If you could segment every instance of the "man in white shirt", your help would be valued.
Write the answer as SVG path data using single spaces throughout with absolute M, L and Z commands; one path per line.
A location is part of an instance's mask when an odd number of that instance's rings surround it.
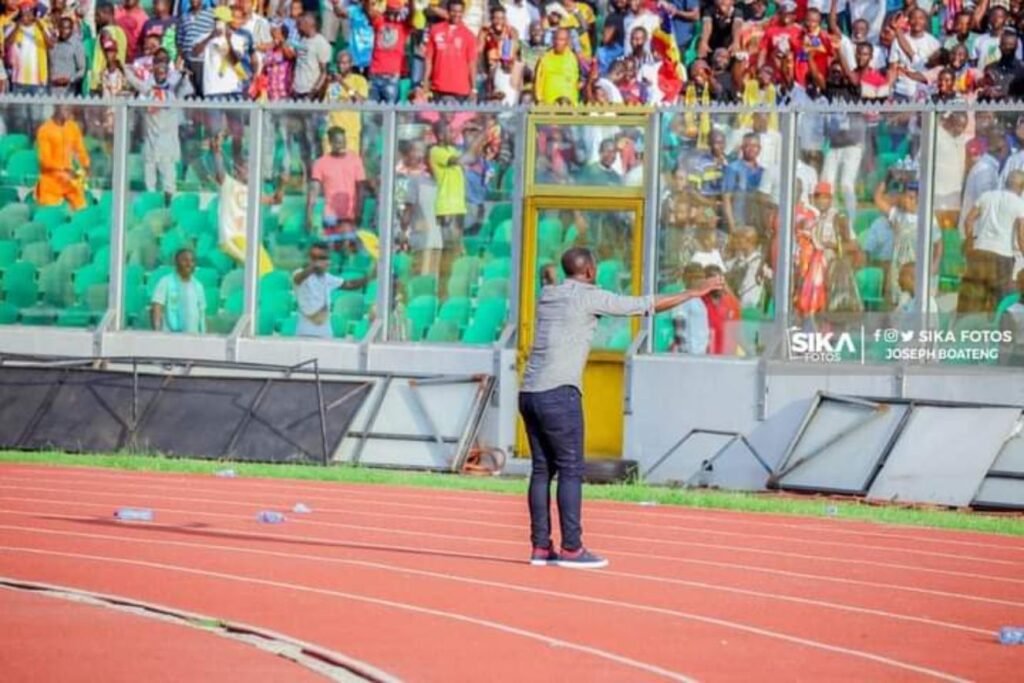
M 1010 287 L 1014 268 L 1014 252 L 1024 249 L 1024 181 L 1024 171 L 1013 171 L 1008 176 L 1006 189 L 991 190 L 982 195 L 966 219 L 967 237 L 965 242 L 966 268 L 961 284 L 957 310 L 961 313 L 992 313 Z
M 920 87 L 927 87 L 927 80 L 924 73 L 929 60 L 941 47 L 939 41 L 927 31 L 929 19 L 927 14 L 918 8 L 910 12 L 909 31 L 905 27 L 894 24 L 896 35 L 896 41 L 893 45 L 890 54 L 890 77 L 897 100 L 908 101 L 916 100 Z
M 624 20 L 624 52 L 628 54 L 632 51 L 631 38 L 634 29 L 643 28 L 646 32 L 646 51 L 650 52 L 650 40 L 655 30 L 661 29 L 661 16 L 648 10 L 643 0 L 630 0 L 629 11 Z
M 506 0 L 503 4 L 505 11 L 508 24 L 516 30 L 521 41 L 525 41 L 529 35 L 529 28 L 532 23 L 540 21 L 541 17 L 539 12 L 535 6 L 525 0 Z
M 247 71 L 253 46 L 251 35 L 242 29 L 233 27 L 233 18 L 230 9 L 221 5 L 214 10 L 215 28 L 209 35 L 197 44 L 193 51 L 194 57 L 201 57 L 203 61 L 203 95 L 208 98 L 237 98 L 242 95 L 244 86 L 250 75 Z
M 293 275 L 293 285 L 299 313 L 299 320 L 296 329 L 296 336 L 332 338 L 333 334 L 330 319 L 331 293 L 336 289 L 352 290 L 364 287 L 368 279 L 346 280 L 326 272 L 330 264 L 328 245 L 322 242 L 316 242 L 309 249 L 309 264 L 303 269 L 297 270 Z
M 1001 167 L 1006 163 L 1009 150 L 1005 135 L 998 131 L 993 131 L 987 137 L 988 152 L 980 157 L 971 168 L 964 183 L 963 195 L 958 227 L 962 237 L 966 237 L 966 219 L 980 196 L 989 191 L 1000 188 L 1000 175 Z

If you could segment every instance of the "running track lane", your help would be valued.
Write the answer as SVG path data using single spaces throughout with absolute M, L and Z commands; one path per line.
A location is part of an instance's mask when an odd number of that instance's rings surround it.
M 482 581 L 501 584 L 504 580 L 509 583 L 521 584 L 527 579 L 532 591 L 547 591 L 541 594 L 546 598 L 547 607 L 541 607 L 541 613 L 559 608 L 556 603 L 565 601 L 580 602 L 582 597 L 574 594 L 584 594 L 592 596 L 590 602 L 584 601 L 584 606 L 577 606 L 570 608 L 578 612 L 582 609 L 588 613 L 606 612 L 612 615 L 615 625 L 620 627 L 620 631 L 626 631 L 625 639 L 616 638 L 612 640 L 611 645 L 628 646 L 632 648 L 638 646 L 631 641 L 638 640 L 636 633 L 643 633 L 643 639 L 649 639 L 653 634 L 662 635 L 663 626 L 658 621 L 660 617 L 673 616 L 669 641 L 675 641 L 670 643 L 657 642 L 657 649 L 666 645 L 679 649 L 679 642 L 686 642 L 688 647 L 682 648 L 689 651 L 690 659 L 705 660 L 710 658 L 735 657 L 738 650 L 756 655 L 745 665 L 749 667 L 747 673 L 754 671 L 762 672 L 766 671 L 764 662 L 777 660 L 779 655 L 765 650 L 765 640 L 773 641 L 768 647 L 778 647 L 778 639 L 759 634 L 752 642 L 742 642 L 736 645 L 735 623 L 748 622 L 769 630 L 796 635 L 796 637 L 804 637 L 808 640 L 818 639 L 836 643 L 834 647 L 846 647 L 849 651 L 837 656 L 839 652 L 832 651 L 826 658 L 840 659 L 843 669 L 836 671 L 815 671 L 813 665 L 808 669 L 808 662 L 813 663 L 815 656 L 802 656 L 798 653 L 800 672 L 810 677 L 823 676 L 831 678 L 842 677 L 845 670 L 847 676 L 878 678 L 888 678 L 909 673 L 909 669 L 892 668 L 892 664 L 885 665 L 882 672 L 876 673 L 864 667 L 864 660 L 853 653 L 854 649 L 860 653 L 882 651 L 883 655 L 898 660 L 897 654 L 914 654 L 923 656 L 908 657 L 913 666 L 926 667 L 934 663 L 936 651 L 929 654 L 928 650 L 941 650 L 955 656 L 948 656 L 947 659 L 956 659 L 949 664 L 958 665 L 958 669 L 952 669 L 958 676 L 988 678 L 996 681 L 999 675 L 1009 671 L 1002 666 L 999 654 L 1007 649 L 998 647 L 993 651 L 987 651 L 981 662 L 982 668 L 974 672 L 975 656 L 965 656 L 964 648 L 966 643 L 973 642 L 973 645 L 967 645 L 967 649 L 980 647 L 984 650 L 991 650 L 984 647 L 990 640 L 986 635 L 989 624 L 967 624 L 958 629 L 954 625 L 922 624 L 899 622 L 896 609 L 891 614 L 874 614 L 850 613 L 846 611 L 837 612 L 833 606 L 809 604 L 779 604 L 776 598 L 770 598 L 762 595 L 722 596 L 719 590 L 718 594 L 710 594 L 711 584 L 703 590 L 697 586 L 676 587 L 671 585 L 669 581 L 680 581 L 680 579 L 670 579 L 674 572 L 677 576 L 680 568 L 686 565 L 669 566 L 670 571 L 668 576 L 659 579 L 665 583 L 645 586 L 640 585 L 655 578 L 649 577 L 643 570 L 650 562 L 644 563 L 635 558 L 630 559 L 625 562 L 616 562 L 611 572 L 601 572 L 601 574 L 590 574 L 585 578 L 580 578 L 578 574 L 574 574 L 569 578 L 570 572 L 544 569 L 535 570 L 515 565 L 502 565 L 495 567 L 496 563 L 485 563 L 485 561 L 461 558 L 443 557 L 439 558 L 429 556 L 404 554 L 399 562 L 394 552 L 377 551 L 377 555 L 367 549 L 350 549 L 345 553 L 341 553 L 340 557 L 353 557 L 363 559 L 381 557 L 388 563 L 377 561 L 383 566 L 365 567 L 377 575 L 378 580 L 368 579 L 368 584 L 383 584 L 394 581 L 394 577 L 385 580 L 384 573 L 403 574 L 402 567 L 407 567 L 407 571 L 421 570 L 432 571 L 441 575 L 441 580 L 434 577 L 423 577 L 421 583 L 428 585 L 432 596 L 445 591 L 450 592 L 461 590 L 465 593 L 476 593 L 476 587 L 471 583 L 465 582 Z M 192 528 L 190 534 L 186 528 L 171 529 L 174 533 L 183 534 L 185 541 L 192 545 L 209 541 L 217 545 L 225 545 L 225 541 L 220 538 L 208 539 L 204 537 L 214 530 L 221 532 L 227 528 L 247 529 L 249 533 L 260 533 L 266 531 L 269 527 L 260 527 L 253 523 L 247 523 L 246 519 L 256 508 L 246 513 L 241 512 L 238 504 L 234 504 L 232 511 L 228 503 L 221 505 L 220 510 L 227 506 L 227 511 L 211 517 L 205 516 L 205 510 L 216 509 L 217 506 L 210 504 L 189 504 L 180 500 L 172 501 L 163 501 L 160 496 L 151 490 L 151 493 L 146 493 L 154 502 L 168 505 L 166 512 L 158 509 L 158 519 L 162 521 L 199 524 L 210 524 L 197 536 L 198 529 Z M 212 490 L 226 500 L 248 497 L 250 501 L 256 501 L 272 499 L 278 502 L 278 507 L 296 499 L 298 485 L 286 485 L 287 494 L 275 493 L 271 482 L 266 482 L 243 480 L 225 481 L 202 477 L 183 478 L 190 482 L 190 486 L 181 486 L 183 477 L 174 477 L 176 485 L 170 486 L 170 492 L 177 494 L 176 498 L 183 496 L 197 495 L 196 488 Z M 678 639 L 679 622 L 680 618 L 674 613 L 690 607 L 694 611 L 700 611 L 702 616 L 713 618 L 719 616 L 733 621 L 734 625 L 723 629 L 730 631 L 728 643 L 733 643 L 733 647 L 719 648 L 717 652 L 715 647 L 706 648 L 696 647 L 701 641 L 692 639 L 692 633 Z M 302 548 L 296 550 L 297 543 L 288 543 L 288 536 L 306 535 L 313 532 L 320 536 L 337 538 L 342 525 L 312 520 L 327 517 L 339 518 L 340 514 L 316 513 L 309 520 L 303 519 L 290 520 L 291 527 L 274 527 L 274 536 L 285 537 L 272 543 L 285 546 L 277 551 L 291 554 L 315 551 L 316 555 L 325 555 L 323 547 L 331 540 L 317 543 L 302 542 Z M 74 493 L 77 489 L 81 496 L 86 498 L 97 495 L 86 492 L 89 487 L 97 489 L 97 494 L 105 492 L 123 482 L 121 476 L 116 473 L 93 473 L 83 470 L 71 470 L 62 472 L 46 468 L 33 473 L 32 477 L 62 477 L 67 479 L 67 483 L 73 485 L 71 494 L 63 494 L 63 498 L 55 497 L 53 503 L 41 505 L 44 510 L 36 510 L 36 512 L 48 511 L 52 512 L 60 507 L 60 501 L 69 500 L 77 497 Z M 353 489 L 366 494 L 379 494 L 378 498 L 407 500 L 413 497 L 426 498 L 425 494 L 414 489 L 388 489 L 373 487 Z M 121 525 L 98 530 L 94 524 L 85 531 L 112 537 L 104 540 L 93 540 L 93 542 L 105 544 L 110 548 L 112 543 L 116 546 L 119 537 L 130 531 Z M 128 475 L 123 478 L 131 484 L 130 488 L 140 489 L 157 485 L 165 485 L 171 477 L 163 477 Z M 416 539 L 416 531 L 409 531 L 403 536 L 389 535 L 385 526 L 384 530 L 372 531 L 362 531 L 362 533 L 376 533 L 376 544 L 396 543 L 400 540 L 407 543 Z M 474 506 L 474 517 L 477 508 L 481 508 L 484 513 L 490 508 L 501 509 L 507 507 L 510 500 L 506 497 L 485 497 L 475 496 L 474 500 L 478 499 L 478 503 Z M 695 670 L 691 668 L 690 673 L 698 673 L 700 678 L 721 678 L 728 671 L 728 667 L 714 666 L 709 670 L 706 666 L 698 666 Z M 639 611 L 645 618 L 647 629 L 640 623 L 638 632 L 633 621 L 629 621 L 629 626 L 621 624 L 624 617 L 616 612 L 625 610 L 631 612 Z M 513 610 L 526 608 L 527 599 L 521 595 L 508 605 L 508 610 L 499 610 L 498 617 L 508 617 L 519 616 Z M 102 504 L 93 503 L 91 511 L 83 511 L 80 507 L 74 514 L 84 515 L 105 516 L 112 508 L 114 503 Z M 996 543 L 991 544 L 985 543 L 989 537 L 970 535 L 979 540 L 968 542 L 980 546 L 970 551 L 975 554 L 987 551 L 985 547 L 990 546 L 996 547 L 1005 545 L 1001 539 L 995 539 Z M 503 555 L 517 559 L 521 549 L 517 541 L 507 541 L 498 551 Z M 301 493 L 308 494 L 315 492 L 330 499 L 334 489 L 329 486 L 302 486 Z M 463 553 L 469 553 L 475 549 L 481 554 L 493 553 L 496 546 L 492 545 L 489 550 L 478 541 L 471 544 L 464 544 Z M 810 647 L 820 658 L 820 648 L 812 645 L 787 642 L 783 649 L 791 650 Z M 733 570 L 729 572 L 720 572 L 719 583 L 733 583 L 730 579 L 747 572 Z M 623 512 L 625 517 L 634 516 L 637 509 L 623 506 L 601 506 L 612 512 L 619 510 Z M 452 583 L 454 581 L 459 581 L 468 586 L 474 586 L 473 590 L 433 586 L 438 582 Z M 915 537 L 929 539 L 933 537 L 928 531 L 921 529 L 898 529 L 903 533 L 911 533 Z M 935 536 L 938 542 L 945 543 L 944 538 L 954 545 L 964 542 L 954 535 L 941 533 Z M 501 586 L 488 586 L 484 587 L 492 598 L 510 590 Z M 883 645 L 882 641 L 894 641 L 897 646 L 902 645 L 905 652 L 886 651 L 886 647 L 876 647 Z M 770 629 L 763 623 L 764 617 L 760 612 L 766 610 L 773 612 L 777 624 L 770 624 Z M 869 525 L 863 525 L 866 533 L 873 533 L 877 536 L 886 536 L 881 532 L 889 528 Z M 539 629 L 558 625 L 558 618 L 543 618 L 537 625 Z M 440 540 L 436 534 L 432 535 L 427 531 L 422 531 L 424 542 L 435 546 Z M 570 624 L 569 633 L 573 633 L 590 635 L 595 625 L 582 634 L 578 624 Z M 415 526 L 415 524 L 406 523 L 396 524 L 393 517 L 387 519 L 388 524 L 395 527 L 396 531 L 403 527 Z M 653 603 L 663 611 L 642 608 L 652 595 L 656 598 Z M 158 529 L 131 528 L 130 532 L 151 535 Z M 774 591 L 779 595 L 785 591 L 773 589 L 770 581 L 761 587 L 761 593 Z M 783 668 L 776 671 L 778 677 L 793 678 L 793 668 L 786 672 Z M 250 548 L 254 546 L 252 538 L 233 542 L 238 545 Z M 605 598 L 606 602 L 610 600 L 616 604 L 593 603 L 593 596 L 612 596 Z M 793 526 L 801 526 L 794 523 L 794 518 L 781 518 L 780 525 Z M 783 666 L 788 660 L 788 665 L 794 666 L 793 651 L 790 656 L 781 655 Z M 861 587 L 860 591 L 851 589 L 848 593 L 848 598 L 855 598 L 865 592 Z M 712 633 L 708 638 L 711 645 L 715 644 L 714 640 L 722 635 L 712 628 Z M 830 544 L 826 541 L 818 547 L 834 550 L 841 544 Z M 467 600 L 486 602 L 488 598 L 484 595 L 475 598 L 467 595 Z M 827 528 L 819 523 L 813 533 L 819 536 L 822 531 L 826 532 Z M 170 538 L 170 532 L 165 530 L 158 532 L 163 539 Z M 174 554 L 179 557 L 186 551 L 183 544 Z M 310 559 L 301 561 L 324 563 L 328 561 L 324 559 Z M 858 599 L 847 599 L 847 607 L 854 606 Z M 734 523 L 740 519 L 736 515 L 731 515 L 726 518 Z M 1001 567 L 999 558 L 993 558 L 992 566 Z M 0 483 L 7 484 L 11 477 L 4 476 L 0 478 Z M 7 538 L 8 529 L 0 529 L 1 538 Z M 254 545 L 263 548 L 270 541 L 264 540 Z M 902 618 L 921 618 L 916 614 L 904 614 Z M 979 614 L 968 621 L 980 621 L 984 614 Z M 898 547 L 903 548 L 907 547 L 906 539 L 902 539 Z M 15 503 L 4 501 L 4 508 L 10 508 Z M 238 565 L 241 560 L 237 557 L 228 563 Z M 458 496 L 438 497 L 450 500 L 458 500 Z M 452 540 L 458 541 L 458 530 L 453 532 Z M 701 631 L 708 631 L 708 623 L 702 623 Z M 337 566 L 335 570 L 349 572 L 344 566 Z M 346 497 L 339 491 L 334 497 L 341 499 Z M 415 591 L 409 599 L 414 601 L 418 596 Z M 78 521 L 77 531 L 82 532 L 82 524 Z M 329 554 L 335 555 L 339 552 L 335 547 Z M 303 527 L 302 532 L 292 531 L 299 526 Z M 931 558 L 931 555 L 922 555 L 918 559 Z M 81 541 L 72 541 L 76 547 L 81 545 Z M 521 538 L 521 532 L 515 533 L 514 538 Z M 187 550 L 189 560 L 194 550 Z M 508 517 L 517 517 L 516 513 L 508 513 Z M 960 602 L 965 602 L 965 598 L 953 598 Z M 4 475 L 10 473 L 10 469 L 3 469 Z M 852 670 L 849 659 L 855 659 Z M 667 610 L 674 611 L 672 615 L 663 613 Z M 764 523 L 764 518 L 759 517 L 755 520 Z M 767 604 L 761 604 L 762 600 L 772 600 Z M 690 664 L 708 664 L 704 660 L 696 663 Z M 845 545 L 850 545 L 850 539 L 845 539 Z M 1014 545 L 1007 545 L 1010 549 L 1016 551 Z M 32 507 L 30 503 L 22 503 L 21 505 Z M 138 504 L 138 501 L 132 500 L 129 504 Z M 487 506 L 487 502 L 493 502 L 494 506 Z M 600 639 L 600 634 L 595 633 L 594 637 Z M 73 506 L 69 506 L 68 511 L 71 514 Z M 284 536 L 277 531 L 287 531 Z M 345 493 L 352 487 L 344 487 Z M 133 551 L 127 551 L 132 555 L 138 555 Z M 260 563 L 265 564 L 266 560 L 261 558 Z M 3 490 L 2 494 L 6 495 L 9 490 Z M 833 563 L 834 569 L 841 565 Z M 900 548 L 894 548 L 893 552 L 898 552 Z M 592 524 L 591 529 L 600 525 Z M 681 581 L 689 581 L 684 576 Z M 599 605 L 600 610 L 591 605 Z M 637 614 L 631 614 L 631 618 L 635 618 Z M 25 523 L 24 516 L 20 523 Z M 871 552 L 878 553 L 878 548 Z M 335 557 L 335 562 L 342 561 Z M 97 504 L 99 510 L 104 510 L 97 513 Z M 466 602 L 468 607 L 473 603 Z M 743 673 L 737 670 L 736 675 Z M 117 497 L 117 493 L 109 495 Z M 708 519 L 714 519 L 712 514 Z M 428 529 L 432 524 L 426 524 Z M 628 608 L 623 605 L 633 605 Z M 988 665 L 986 675 L 986 660 Z M 429 492 L 432 499 L 433 492 Z M 912 552 L 909 557 L 914 558 Z M 253 622 L 252 617 L 247 620 Z M 381 664 L 379 658 L 376 663 Z M 177 509 L 181 512 L 172 512 Z M 351 531 L 346 530 L 346 535 Z M 221 553 L 226 551 L 216 550 Z M 524 568 L 526 573 L 521 573 Z M 898 622 L 895 627 L 893 622 Z M 463 604 L 461 598 L 459 604 Z M 772 671 L 769 665 L 768 671 Z
M 0 588 L 0 670 L 7 681 L 63 681 L 91 679 L 107 682 L 127 681 L 170 682 L 184 681 L 241 680 L 254 683 L 323 681 L 322 677 L 295 663 L 245 644 L 187 626 L 173 624 L 109 608 L 76 602 L 43 594 Z

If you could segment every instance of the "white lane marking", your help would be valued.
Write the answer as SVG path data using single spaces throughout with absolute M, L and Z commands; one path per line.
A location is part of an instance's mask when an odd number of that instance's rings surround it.
M 560 647 L 591 655 L 683 683 L 696 683 L 695 679 L 669 670 L 599 649 L 566 641 L 535 632 L 484 619 L 473 617 L 450 611 L 424 607 L 404 602 L 394 601 L 358 594 L 291 583 L 205 570 L 178 565 L 89 554 L 42 550 L 34 548 L 14 546 L 0 546 L 0 551 L 17 552 L 121 564 L 184 573 L 264 586 L 324 595 L 458 621 L 537 641 L 549 646 Z
M 843 654 L 934 677 L 944 680 L 957 681 L 964 680 L 950 674 L 864 651 L 820 642 L 744 623 L 637 603 L 607 599 L 594 596 L 567 593 L 546 589 L 404 567 L 372 562 L 293 553 L 289 553 L 198 543 L 174 542 L 152 539 L 126 539 L 115 535 L 102 539 L 147 544 L 184 546 L 204 549 L 253 554 L 363 567 L 432 578 L 529 594 L 538 595 L 668 616 L 680 619 L 719 626 L 830 652 Z M 81 535 L 68 531 L 68 535 Z

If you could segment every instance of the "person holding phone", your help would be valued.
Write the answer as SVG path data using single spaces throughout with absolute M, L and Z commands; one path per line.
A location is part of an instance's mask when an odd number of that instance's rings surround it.
M 330 320 L 331 293 L 336 289 L 351 290 L 363 289 L 367 281 L 366 277 L 350 280 L 336 276 L 328 272 L 330 262 L 328 245 L 323 242 L 315 242 L 309 249 L 309 264 L 304 268 L 294 272 L 292 279 L 299 315 L 296 336 L 332 338 L 333 332 Z

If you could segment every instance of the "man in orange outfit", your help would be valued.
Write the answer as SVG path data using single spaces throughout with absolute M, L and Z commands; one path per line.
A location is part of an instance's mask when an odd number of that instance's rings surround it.
M 90 161 L 79 125 L 70 118 L 70 109 L 67 105 L 56 106 L 53 116 L 38 129 L 37 144 L 40 175 L 36 190 L 36 199 L 40 206 L 55 206 L 65 200 L 75 212 L 85 207 L 84 179 L 88 173 Z M 73 165 L 77 162 L 78 169 Z

